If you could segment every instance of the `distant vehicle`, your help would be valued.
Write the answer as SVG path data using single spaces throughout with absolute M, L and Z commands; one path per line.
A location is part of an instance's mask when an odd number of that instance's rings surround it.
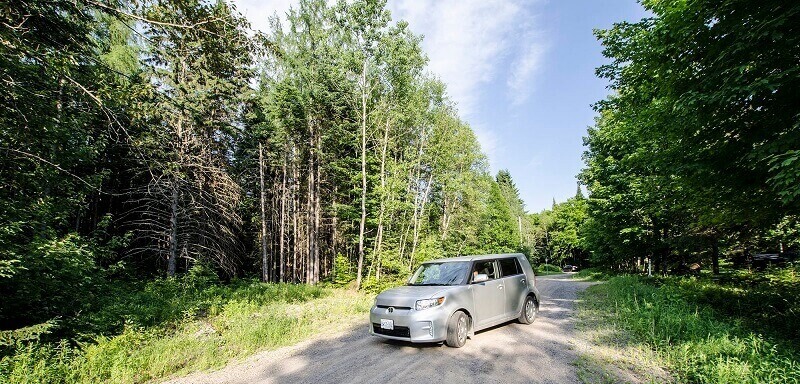
M 468 337 L 481 330 L 515 319 L 524 324 L 533 323 L 539 309 L 539 293 L 535 286 L 534 273 L 526 257 L 521 254 L 493 255 L 467 256 L 435 260 L 423 263 L 404 286 L 390 289 L 380 293 L 376 298 L 370 313 L 370 334 L 384 338 L 416 342 L 438 342 L 445 341 L 448 346 L 458 348 L 464 345 Z
M 578 267 L 573 265 L 565 265 L 562 269 L 563 272 L 576 272 L 578 271 Z

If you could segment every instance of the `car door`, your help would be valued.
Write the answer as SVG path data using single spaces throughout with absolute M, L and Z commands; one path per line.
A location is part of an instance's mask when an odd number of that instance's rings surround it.
M 526 277 L 516 257 L 498 259 L 505 292 L 505 312 L 508 317 L 515 315 L 519 312 L 522 301 L 522 297 L 527 293 L 527 282 Z
M 473 263 L 473 277 L 477 274 L 486 274 L 489 279 L 488 281 L 470 284 L 473 296 L 474 312 L 476 328 L 481 328 L 484 326 L 488 326 L 500 319 L 504 318 L 506 303 L 503 280 L 500 277 L 498 267 L 495 260 L 480 260 Z

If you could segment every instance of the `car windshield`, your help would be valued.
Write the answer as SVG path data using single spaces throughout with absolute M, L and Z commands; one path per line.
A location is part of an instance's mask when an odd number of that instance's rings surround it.
M 425 263 L 420 266 L 409 281 L 408 285 L 422 286 L 437 285 L 458 285 L 463 284 L 467 276 L 470 264 L 469 262 L 441 262 L 437 263 Z

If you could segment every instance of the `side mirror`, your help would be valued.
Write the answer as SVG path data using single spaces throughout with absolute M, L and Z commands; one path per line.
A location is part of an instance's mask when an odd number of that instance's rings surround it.
M 487 274 L 478 274 L 474 277 L 473 282 L 474 283 L 479 283 L 484 282 L 489 280 Z

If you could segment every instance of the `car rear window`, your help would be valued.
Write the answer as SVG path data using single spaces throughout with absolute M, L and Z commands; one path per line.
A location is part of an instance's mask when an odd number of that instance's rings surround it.
M 508 258 L 504 259 L 499 260 L 501 272 L 503 277 L 517 275 L 521 273 L 521 270 L 518 261 L 514 258 Z

